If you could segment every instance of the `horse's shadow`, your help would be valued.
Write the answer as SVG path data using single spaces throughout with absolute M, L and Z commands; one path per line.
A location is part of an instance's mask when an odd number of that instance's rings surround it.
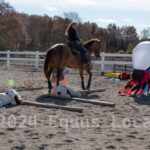
M 97 95 L 93 94 L 95 95 L 83 94 L 81 98 L 88 99 L 96 99 L 101 97 L 98 95 Z
M 2 107 L 9 109 L 21 106 L 19 105 L 15 105 L 9 104 Z
M 69 103 L 73 101 L 71 100 L 66 99 L 68 100 L 65 99 L 59 99 L 47 97 L 44 95 L 42 95 L 36 98 L 36 102 L 45 103 L 50 103 L 58 105 L 59 105 L 65 106 Z M 84 94 L 84 96 L 83 94 L 81 98 L 86 99 L 92 99 L 101 98 L 97 95 L 88 95 Z
M 143 95 L 139 97 L 133 97 L 136 103 L 140 104 L 141 105 L 150 105 L 150 96 Z
M 45 95 L 42 95 L 36 98 L 37 103 L 38 102 L 43 103 L 50 103 L 64 106 L 68 104 L 66 103 L 70 103 L 72 101 L 70 100 L 66 100 L 62 99 L 62 100 L 49 97 L 45 97 Z

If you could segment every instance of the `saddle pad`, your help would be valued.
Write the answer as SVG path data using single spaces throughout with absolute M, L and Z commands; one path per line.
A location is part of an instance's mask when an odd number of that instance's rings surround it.
M 73 43 L 67 43 L 67 44 L 69 47 L 73 55 L 78 56 L 76 55 L 81 54 L 81 52 L 75 47 Z

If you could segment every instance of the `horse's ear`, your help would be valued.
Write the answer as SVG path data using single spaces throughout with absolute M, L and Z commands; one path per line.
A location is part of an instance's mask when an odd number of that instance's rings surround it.
M 101 42 L 101 39 L 98 38 L 97 40 L 100 42 Z
M 15 95 L 14 99 L 15 99 L 16 104 L 20 105 L 21 103 L 17 96 Z
M 72 98 L 72 96 L 71 92 L 67 89 L 67 94 L 69 94 Z

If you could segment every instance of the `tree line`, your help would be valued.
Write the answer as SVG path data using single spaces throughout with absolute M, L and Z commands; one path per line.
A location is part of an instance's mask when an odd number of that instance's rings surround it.
M 16 12 L 12 6 L 8 3 L 3 0 L 0 0 L 0 50 L 14 50 L 25 51 L 23 50 L 34 51 L 38 50 L 41 51 L 45 51 L 54 44 L 59 43 L 68 43 L 67 39 L 65 35 L 65 31 L 68 25 L 71 21 L 75 21 L 79 22 L 79 28 L 78 30 L 80 38 L 84 41 L 88 40 L 92 38 L 97 38 L 101 39 L 101 50 L 106 52 L 117 53 L 115 52 L 124 53 L 130 53 L 135 45 L 142 40 L 149 40 L 150 33 L 150 29 L 144 29 L 141 34 L 141 38 L 138 36 L 135 26 L 126 26 L 120 27 L 115 24 L 110 24 L 105 28 L 100 27 L 95 23 L 86 22 L 82 23 L 81 19 L 77 13 L 73 12 L 65 12 L 63 17 L 57 16 L 51 17 L 47 15 L 42 16 L 36 15 L 29 15 L 24 13 L 20 13 Z

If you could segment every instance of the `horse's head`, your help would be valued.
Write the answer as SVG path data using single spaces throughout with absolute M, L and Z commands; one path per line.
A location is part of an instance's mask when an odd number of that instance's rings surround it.
M 94 53 L 96 57 L 100 57 L 99 53 L 100 53 L 101 40 L 97 39 L 93 39 L 88 41 L 84 44 L 85 48 L 86 48 L 92 53 Z

